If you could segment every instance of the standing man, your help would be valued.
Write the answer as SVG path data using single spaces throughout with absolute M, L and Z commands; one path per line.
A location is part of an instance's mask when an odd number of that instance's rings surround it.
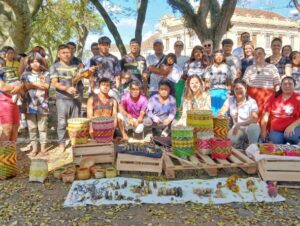
M 144 57 L 140 55 L 140 45 L 138 41 L 134 38 L 130 40 L 130 53 L 124 56 L 121 60 L 120 65 L 121 63 L 122 75 L 122 87 L 124 90 L 128 89 L 129 85 L 131 81 L 137 81 L 141 84 L 143 84 L 143 91 L 145 95 L 147 92 L 147 84 L 148 86 L 147 78 L 146 67 L 147 69 L 146 60 Z
M 242 41 L 242 45 L 241 47 L 237 47 L 237 48 L 233 50 L 233 55 L 239 58 L 240 59 L 244 58 L 244 50 L 243 50 L 246 43 L 250 41 L 250 34 L 248 32 L 244 32 L 240 35 L 241 43 Z
M 119 61 L 117 57 L 109 53 L 110 45 L 111 45 L 111 41 L 108 37 L 104 36 L 103 36 L 98 39 L 99 54 L 91 58 L 90 62 L 90 66 L 97 66 L 97 68 L 94 74 L 90 78 L 90 83 L 91 93 L 99 93 L 99 82 L 101 78 L 108 78 L 111 83 L 111 88 L 119 88 L 120 84 L 120 75 L 121 69 Z M 112 96 L 113 95 L 110 91 L 110 95 Z
M 150 96 L 152 96 L 158 93 L 158 85 L 163 76 L 164 75 L 159 74 L 159 69 L 161 64 L 162 65 L 164 63 L 165 59 L 166 56 L 163 53 L 164 48 L 163 43 L 161 39 L 156 39 L 153 44 L 154 54 L 148 56 L 147 59 L 148 70 L 150 73 L 150 86 L 149 90 L 150 92 Z
M 230 68 L 233 76 L 232 79 L 233 81 L 235 78 L 239 78 L 241 75 L 241 59 L 233 55 L 232 54 L 233 41 L 230 39 L 224 39 L 222 42 L 222 48 L 225 58 L 226 63 Z
M 69 42 L 66 44 L 69 48 L 71 51 L 71 59 L 70 64 L 73 65 L 77 65 L 77 66 L 81 64 L 82 62 L 83 61 L 79 58 L 75 56 L 76 50 L 76 45 L 75 43 L 70 41 L 71 42 Z
M 183 69 L 183 68 L 185 64 L 189 59 L 189 57 L 187 56 L 181 55 L 182 52 L 184 48 L 184 44 L 181 40 L 177 40 L 174 44 L 174 50 L 176 57 L 177 63 L 175 63 L 179 66 Z
M 77 65 L 71 65 L 71 60 L 72 56 L 71 49 L 66 45 L 60 45 L 58 48 L 58 53 L 59 61 L 52 65 L 50 69 L 50 76 L 52 84 L 56 89 L 56 97 L 57 119 L 57 132 L 59 147 L 60 151 L 64 152 L 65 146 L 65 138 L 66 134 L 67 120 L 70 118 L 78 117 L 80 112 L 81 102 L 79 95 L 77 95 L 79 92 L 78 84 L 81 78 L 80 75 L 77 75 Z

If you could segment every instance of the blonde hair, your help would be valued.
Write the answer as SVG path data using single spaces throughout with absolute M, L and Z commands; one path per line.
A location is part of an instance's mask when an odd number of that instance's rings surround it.
M 184 96 L 184 99 L 191 101 L 193 98 L 194 97 L 198 98 L 199 97 L 203 94 L 204 90 L 204 84 L 201 78 L 197 75 L 193 75 L 189 77 L 186 82 L 186 88 Z M 193 94 L 193 92 L 190 87 L 190 83 L 193 78 L 199 79 L 198 80 L 200 84 L 200 88 L 198 93 L 197 94 Z

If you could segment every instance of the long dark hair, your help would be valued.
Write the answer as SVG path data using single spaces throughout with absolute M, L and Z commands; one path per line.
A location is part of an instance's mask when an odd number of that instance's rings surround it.
M 300 65 L 296 65 L 293 63 L 293 59 L 295 55 L 300 54 L 300 52 L 298 51 L 292 51 L 289 57 L 290 61 L 292 65 L 292 66 L 296 66 L 299 67 Z
M 241 78 L 236 78 L 233 83 L 232 86 L 232 93 L 234 96 L 235 97 L 234 89 L 237 84 L 238 84 L 242 85 L 245 89 L 246 91 L 246 95 L 245 93 L 246 100 L 248 100 L 247 89 L 247 85 L 245 81 Z
M 30 64 L 34 62 L 34 60 L 37 60 L 40 64 L 40 70 L 44 72 L 48 69 L 47 68 L 44 62 L 44 59 L 43 58 L 39 53 L 35 52 L 33 53 L 32 53 L 28 55 L 28 59 L 26 69 L 28 71 L 32 71 L 32 69 Z
M 287 79 L 289 79 L 293 81 L 295 87 L 296 85 L 296 80 L 291 76 L 286 76 L 282 78 L 280 88 L 275 94 L 275 98 L 280 97 L 278 96 L 282 95 L 283 92 L 281 86 L 283 82 Z

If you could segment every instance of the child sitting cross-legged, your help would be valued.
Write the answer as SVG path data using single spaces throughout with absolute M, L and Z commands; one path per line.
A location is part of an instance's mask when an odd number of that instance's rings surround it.
M 125 93 L 121 100 L 119 107 L 118 119 L 119 127 L 121 131 L 124 140 L 128 140 L 128 134 L 127 136 L 126 130 L 130 129 L 134 129 L 134 133 L 138 134 L 142 133 L 144 129 L 144 125 L 142 123 L 146 112 L 147 104 L 147 99 L 141 92 L 141 90 L 142 86 L 140 82 L 136 81 L 132 81 L 129 86 L 129 92 Z

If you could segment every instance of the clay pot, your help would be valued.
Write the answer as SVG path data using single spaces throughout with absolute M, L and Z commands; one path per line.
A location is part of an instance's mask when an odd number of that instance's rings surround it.
M 66 183 L 72 183 L 74 181 L 75 177 L 75 176 L 74 172 L 65 172 L 61 174 L 63 182 Z
M 77 178 L 80 180 L 85 180 L 90 179 L 91 176 L 89 168 L 81 168 L 77 169 Z
M 106 178 L 110 178 L 115 177 L 117 176 L 117 172 L 115 168 L 113 167 L 109 167 L 111 168 L 107 168 L 106 171 L 105 176 L 106 174 Z
M 62 175 L 65 171 L 66 173 L 66 168 L 63 167 L 61 168 L 56 169 L 53 173 L 53 175 L 56 179 L 61 180 L 62 179 Z
M 97 169 L 94 175 L 95 178 L 98 179 L 106 177 L 105 176 L 105 169 Z
M 80 162 L 80 168 L 90 168 L 95 165 L 95 159 L 91 158 L 83 158 Z
M 103 168 L 99 165 L 95 165 L 90 168 L 90 173 L 94 176 L 98 169 L 99 170 L 103 170 Z

